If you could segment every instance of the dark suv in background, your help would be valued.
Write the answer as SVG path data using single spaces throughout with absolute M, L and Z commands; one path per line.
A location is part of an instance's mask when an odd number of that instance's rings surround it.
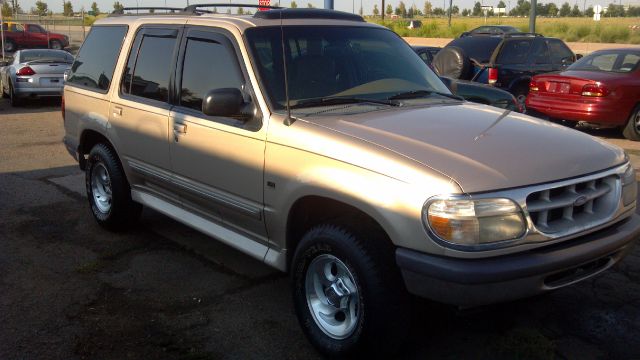
M 512 93 L 523 107 L 529 88 L 529 82 L 534 75 L 555 71 L 561 71 L 580 57 L 575 55 L 562 40 L 543 36 L 538 34 L 527 34 L 521 33 L 496 36 L 468 36 L 454 39 L 434 57 L 433 64 L 439 73 L 444 76 L 490 84 L 508 91 Z

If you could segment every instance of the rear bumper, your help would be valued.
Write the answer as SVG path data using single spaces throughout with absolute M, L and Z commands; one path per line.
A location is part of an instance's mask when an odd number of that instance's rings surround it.
M 621 260 L 631 249 L 634 242 L 640 234 L 640 216 L 634 214 L 629 218 L 600 231 L 563 243 L 515 254 L 483 259 L 464 259 L 436 256 L 401 248 L 396 250 L 396 261 L 401 270 L 407 290 L 416 295 L 437 301 L 464 307 L 471 307 L 524 298 L 572 284 L 595 275 L 609 268 Z
M 631 109 L 621 109 L 619 104 L 613 101 L 606 99 L 595 99 L 587 100 L 581 99 L 555 98 L 551 96 L 541 95 L 530 93 L 526 101 L 527 112 L 537 113 L 557 119 L 573 121 L 581 121 L 599 124 L 616 126 L 625 124 L 628 116 Z
M 58 96 L 62 96 L 63 92 L 63 87 L 50 87 L 46 88 L 38 87 L 22 87 L 16 86 L 15 90 L 15 94 L 20 97 L 39 97 Z

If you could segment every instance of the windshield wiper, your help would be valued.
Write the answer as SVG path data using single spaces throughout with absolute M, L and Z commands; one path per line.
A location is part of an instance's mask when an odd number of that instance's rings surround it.
M 463 98 L 455 95 L 436 91 L 426 90 L 413 90 L 411 91 L 401 92 L 387 98 L 389 100 L 395 100 L 414 99 L 426 97 L 433 95 L 438 95 L 446 97 L 457 100 L 464 100 Z
M 290 106 L 291 109 L 319 106 L 334 105 L 346 104 L 359 103 L 369 103 L 385 105 L 392 106 L 398 106 L 398 104 L 394 102 L 387 100 L 369 99 L 365 98 L 349 97 L 323 97 L 321 98 L 317 98 L 307 99 L 299 101 L 294 105 Z

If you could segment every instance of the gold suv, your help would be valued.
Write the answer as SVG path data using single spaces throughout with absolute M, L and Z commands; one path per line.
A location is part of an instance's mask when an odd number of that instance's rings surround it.
M 145 205 L 215 238 L 291 275 L 295 308 L 303 330 L 316 348 L 329 355 L 392 349 L 408 330 L 410 294 L 464 307 L 511 300 L 566 286 L 608 269 L 628 252 L 640 229 L 636 209 L 636 174 L 621 149 L 582 133 L 507 110 L 460 101 L 405 42 L 393 32 L 351 14 L 317 9 L 272 9 L 247 16 L 216 14 L 215 9 L 194 5 L 173 13 L 111 16 L 96 22 L 79 52 L 65 83 L 63 109 L 66 146 L 86 173 L 86 187 L 91 210 L 98 223 L 109 230 L 121 230 L 134 222 Z

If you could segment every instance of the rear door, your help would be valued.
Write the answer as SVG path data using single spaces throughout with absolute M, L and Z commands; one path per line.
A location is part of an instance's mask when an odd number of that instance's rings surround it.
M 177 204 L 179 201 L 173 194 L 169 148 L 169 89 L 173 80 L 179 37 L 183 27 L 178 25 L 148 25 L 139 28 L 131 47 L 118 89 L 110 106 L 110 122 L 119 145 L 118 151 L 121 158 L 130 168 L 134 175 L 130 180 L 133 187 L 143 187 L 143 190 Z
M 548 44 L 552 66 L 552 71 L 558 71 L 566 69 L 570 65 L 574 62 L 575 58 L 574 54 L 561 40 L 557 39 L 545 39 L 546 43 Z
M 262 123 L 262 115 L 256 111 L 251 118 L 240 120 L 231 117 L 209 116 L 202 113 L 203 96 L 211 89 L 236 88 L 243 94 L 245 103 L 256 103 L 237 43 L 232 35 L 223 29 L 193 26 L 186 28 L 182 43 L 176 82 L 178 93 L 176 105 L 171 114 L 171 157 L 177 188 L 181 193 L 185 207 L 206 217 L 215 219 L 221 215 L 224 224 L 267 246 L 265 226 L 263 220 L 263 175 L 266 128 Z
M 26 24 L 25 27 L 26 32 L 25 33 L 26 38 L 25 40 L 29 47 L 48 47 L 48 43 L 47 32 L 43 28 L 38 25 L 32 24 Z
M 493 62 L 494 66 L 498 68 L 498 78 L 496 86 L 509 89 L 517 80 L 523 76 L 531 76 L 532 72 L 531 64 L 529 59 L 529 55 L 532 51 L 534 43 L 534 38 L 524 38 L 508 38 L 504 40 L 495 57 Z

